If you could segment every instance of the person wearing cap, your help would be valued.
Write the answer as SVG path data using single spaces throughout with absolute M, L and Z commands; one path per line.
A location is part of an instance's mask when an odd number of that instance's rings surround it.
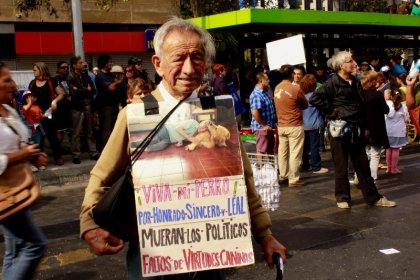
M 81 164 L 80 155 L 81 154 L 80 145 L 81 131 L 83 130 L 87 141 L 90 158 L 95 160 L 99 157 L 93 135 L 92 112 L 92 107 L 93 97 L 96 93 L 95 87 L 93 82 L 86 71 L 84 71 L 84 60 L 79 56 L 75 56 L 70 59 L 70 64 L 72 70 L 68 77 L 68 82 L 71 95 L 71 114 L 72 126 L 71 149 L 74 164 Z
M 128 65 L 126 66 L 133 66 L 135 67 L 137 71 L 136 70 L 137 76 L 133 78 L 135 78 L 139 77 L 140 78 L 147 81 L 148 80 L 147 73 L 143 68 L 142 70 L 142 59 L 140 59 L 136 57 L 133 57 L 128 60 Z
M 37 99 L 30 90 L 26 90 L 22 96 L 23 104 L 22 108 L 22 112 L 31 135 L 30 140 L 35 144 L 41 145 L 45 137 L 45 133 L 42 127 L 41 123 L 41 119 L 48 117 L 43 114 L 41 108 L 37 105 L 36 100 Z M 45 166 L 39 166 L 39 168 L 33 166 L 31 170 L 36 171 L 45 169 Z
M 369 63 L 366 61 L 362 61 L 364 62 L 361 62 L 360 66 L 360 70 L 362 73 L 370 70 Z
M 120 85 L 123 83 L 123 75 L 115 75 L 115 71 L 119 71 L 123 72 L 122 69 L 118 69 L 114 68 L 114 72 L 110 72 L 113 66 L 112 59 L 109 55 L 102 55 L 97 58 L 97 63 L 99 70 L 95 80 L 97 91 L 98 92 L 95 101 L 96 109 L 98 113 L 100 125 L 99 130 L 99 143 L 98 147 L 100 152 L 106 144 L 113 129 L 118 116 L 120 99 L 119 92 Z

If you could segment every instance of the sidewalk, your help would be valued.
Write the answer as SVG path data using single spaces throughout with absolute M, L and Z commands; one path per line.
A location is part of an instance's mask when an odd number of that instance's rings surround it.
M 47 165 L 45 170 L 36 172 L 34 174 L 40 184 L 41 188 L 45 186 L 54 185 L 61 186 L 67 184 L 71 184 L 81 182 L 87 182 L 90 176 L 90 172 L 94 165 L 95 165 L 96 161 L 90 160 L 88 154 L 82 154 L 81 160 L 82 160 L 81 164 L 73 164 L 71 155 L 63 155 L 64 165 L 61 166 L 55 165 L 53 159 L 49 156 L 49 161 Z

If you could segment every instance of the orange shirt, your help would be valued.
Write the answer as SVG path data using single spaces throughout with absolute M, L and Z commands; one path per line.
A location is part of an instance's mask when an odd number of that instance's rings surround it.
M 302 91 L 298 85 L 294 85 L 289 81 L 285 80 L 276 86 L 274 94 L 274 101 L 278 122 L 278 127 L 303 126 L 303 115 L 302 111 L 308 107 L 308 103 Z
M 42 114 L 41 108 L 37 105 L 33 105 L 27 110 L 22 109 L 23 113 L 23 114 L 28 124 L 38 124 L 41 122 Z

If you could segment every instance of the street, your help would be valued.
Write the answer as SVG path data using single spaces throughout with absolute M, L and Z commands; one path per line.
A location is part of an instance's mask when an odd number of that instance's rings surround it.
M 280 208 L 270 212 L 272 219 L 274 235 L 288 248 L 288 257 L 283 279 L 419 279 L 420 271 L 420 258 L 417 254 L 420 250 L 420 225 L 418 216 L 420 204 L 420 167 L 418 163 L 420 154 L 420 145 L 414 144 L 403 148 L 399 162 L 403 175 L 386 175 L 383 168 L 379 172 L 378 188 L 382 194 L 398 203 L 397 208 L 381 208 L 364 205 L 359 189 L 352 187 L 353 207 L 349 210 L 340 209 L 336 207 L 333 191 L 333 168 L 329 151 L 322 154 L 324 166 L 330 169 L 330 173 L 324 174 L 301 173 L 306 185 L 302 187 L 290 188 L 281 186 Z M 33 210 L 34 217 L 45 233 L 49 241 L 47 253 L 40 266 L 36 279 L 125 279 L 125 252 L 110 256 L 97 257 L 91 253 L 84 242 L 79 237 L 79 224 L 78 217 L 86 183 L 86 179 L 78 182 L 71 182 L 61 186 L 51 185 L 42 188 L 43 199 Z M 226 271 L 229 279 L 275 279 L 275 270 L 269 270 L 263 261 L 260 245 L 254 244 L 256 259 L 256 265 Z M 399 250 L 397 254 L 384 255 L 379 250 L 392 248 Z M 0 242 L 0 252 L 4 251 L 3 241 Z M 71 163 L 66 164 L 71 167 Z

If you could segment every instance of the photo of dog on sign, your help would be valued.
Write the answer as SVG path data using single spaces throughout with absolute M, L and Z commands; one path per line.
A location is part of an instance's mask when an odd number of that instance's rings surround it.
M 144 183 L 148 181 L 158 182 L 162 180 L 166 181 L 170 178 L 174 180 L 187 180 L 220 176 L 243 175 L 239 135 L 232 99 L 229 95 L 215 98 L 214 105 L 210 107 L 202 106 L 200 100 L 196 99 L 186 101 L 183 107 L 173 113 L 174 118 L 167 121 L 154 136 L 135 165 L 134 169 Z M 128 112 L 129 116 L 136 116 L 132 119 L 128 118 L 129 125 L 130 145 L 132 150 L 139 146 L 151 130 L 150 120 L 158 116 L 151 116 L 137 117 L 135 112 Z M 134 107 L 128 107 L 128 111 Z

